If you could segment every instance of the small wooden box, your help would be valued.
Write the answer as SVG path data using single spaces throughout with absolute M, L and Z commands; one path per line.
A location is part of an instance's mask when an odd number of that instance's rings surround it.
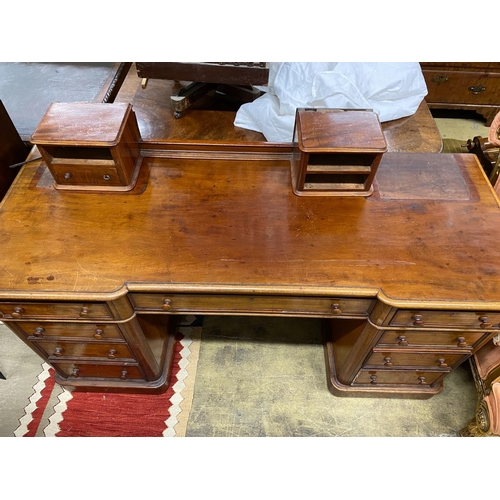
M 135 115 L 130 104 L 124 103 L 105 104 L 101 103 L 52 103 L 31 137 L 32 143 L 36 144 L 55 181 L 54 187 L 58 189 L 105 191 L 127 191 L 132 189 L 136 184 L 142 160 L 139 147 L 140 134 Z
M 373 192 L 372 182 L 383 154 L 388 150 L 377 113 L 367 110 L 311 109 L 298 108 L 296 112 L 294 135 L 294 149 L 291 170 L 293 192 L 297 195 L 368 196 Z

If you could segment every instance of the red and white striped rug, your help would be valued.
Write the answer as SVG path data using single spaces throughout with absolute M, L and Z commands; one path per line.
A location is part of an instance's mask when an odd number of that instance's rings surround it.
M 167 391 L 159 395 L 73 392 L 58 385 L 54 380 L 54 369 L 44 362 L 31 396 L 24 409 L 24 415 L 19 419 L 20 424 L 13 434 L 18 437 L 33 437 L 37 436 L 56 437 L 77 437 L 81 436 L 106 437 L 165 437 L 184 436 L 191 406 L 198 359 L 201 330 L 192 317 L 177 328 L 171 383 Z

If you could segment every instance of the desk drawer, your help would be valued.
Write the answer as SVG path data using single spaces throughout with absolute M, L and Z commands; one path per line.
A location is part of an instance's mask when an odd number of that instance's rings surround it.
M 131 293 L 129 296 L 134 307 L 138 311 L 151 311 L 175 313 L 254 313 L 288 315 L 301 314 L 305 315 L 363 317 L 367 317 L 375 301 L 368 299 L 305 297 L 215 294 L 211 295 L 193 294 L 163 294 Z
M 36 322 L 27 322 L 19 321 L 15 323 L 15 327 L 19 329 L 31 339 L 50 338 L 82 338 L 98 340 L 104 340 L 108 339 L 119 340 L 123 339 L 119 328 L 114 324 L 76 323 L 58 323 Z
M 376 370 L 363 369 L 358 374 L 352 384 L 354 386 L 366 385 L 371 387 L 381 385 L 397 386 L 404 385 L 408 385 L 429 386 L 435 383 L 444 375 L 449 372 L 444 372 L 440 371 L 434 372 L 414 370 Z
M 423 73 L 428 89 L 428 94 L 426 98 L 427 103 L 478 104 L 496 104 L 500 103 L 500 73 L 472 72 L 438 71 L 424 70 Z
M 85 378 L 100 379 L 118 379 L 123 380 L 138 379 L 145 380 L 145 377 L 137 364 L 126 363 L 108 364 L 92 364 L 78 363 L 59 362 L 52 363 L 55 369 L 66 378 L 73 379 Z
M 86 186 L 91 185 L 114 186 L 118 186 L 122 184 L 117 169 L 109 166 L 96 166 L 88 165 L 76 166 L 72 164 L 52 164 L 52 173 L 57 184 L 62 185 L 79 185 Z
M 0 302 L 0 318 L 5 320 L 16 319 L 112 319 L 112 314 L 105 303 L 67 303 L 63 302 L 59 303 L 39 302 Z
M 418 367 L 424 369 L 433 368 L 448 371 L 455 366 L 469 357 L 467 353 L 427 352 L 421 352 L 398 350 L 377 351 L 377 349 L 368 359 L 364 367 L 367 368 L 399 368 Z
M 76 342 L 72 343 L 68 342 L 46 341 L 36 341 L 32 342 L 48 356 L 52 361 L 56 358 L 72 358 L 79 357 L 114 360 L 117 359 L 129 359 L 133 361 L 134 357 L 129 350 L 126 344 L 122 343 L 80 342 Z
M 390 326 L 405 327 L 414 327 L 421 328 L 428 327 L 432 328 L 436 327 L 453 328 L 488 329 L 500 329 L 500 312 L 450 311 L 426 310 L 404 310 L 402 309 L 397 311 L 390 321 Z
M 378 346 L 384 346 L 416 347 L 429 346 L 435 347 L 437 346 L 455 348 L 462 348 L 468 350 L 472 350 L 478 342 L 485 334 L 481 332 L 463 331 L 457 332 L 414 330 L 389 330 L 384 332 L 378 343 Z

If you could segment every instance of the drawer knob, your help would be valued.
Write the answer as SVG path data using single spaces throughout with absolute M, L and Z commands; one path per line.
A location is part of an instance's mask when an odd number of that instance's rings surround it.
M 409 345 L 408 344 L 408 340 L 407 342 L 406 336 L 402 335 L 397 337 L 398 343 L 398 345 L 405 346 Z
M 492 326 L 491 322 L 488 321 L 488 317 L 486 316 L 482 316 L 477 319 L 480 321 L 480 327 L 483 328 L 491 328 Z
M 385 357 L 384 360 L 384 366 L 391 367 L 393 366 L 393 364 L 391 360 L 391 357 Z
M 114 349 L 110 349 L 108 353 L 108 358 L 111 359 L 115 359 L 116 357 L 117 351 Z
M 14 307 L 13 311 L 11 315 L 14 318 L 21 318 L 24 312 L 24 309 L 21 307 Z
M 331 307 L 331 310 L 333 314 L 342 314 L 342 311 L 339 304 L 337 303 L 333 303 Z
M 88 317 L 90 311 L 89 307 L 84 307 L 86 306 L 82 307 L 80 314 L 80 317 Z
M 371 375 L 370 378 L 370 384 L 374 385 L 377 384 L 377 376 L 375 375 Z
M 104 331 L 102 329 L 98 328 L 95 331 L 94 336 L 93 334 L 94 339 L 99 340 L 101 340 L 103 337 Z
M 105 181 L 109 181 L 111 179 L 110 175 L 106 174 L 105 175 L 104 173 L 103 178 Z
M 486 89 L 487 88 L 482 85 L 473 85 L 468 88 L 469 91 L 474 94 L 477 95 L 486 90 Z
M 448 366 L 448 364 L 446 363 L 444 358 L 440 358 L 436 361 L 438 362 L 438 367 L 443 368 L 449 367 Z
M 466 347 L 468 345 L 465 339 L 465 337 L 458 337 L 457 340 L 457 346 L 462 347 Z
M 53 355 L 59 357 L 63 355 L 64 349 L 60 347 L 56 347 L 54 351 Z
M 67 172 L 64 175 L 64 179 L 67 180 L 71 179 L 72 176 L 71 173 Z
M 39 338 L 44 336 L 45 329 L 42 327 L 36 327 L 34 333 L 33 331 L 33 336 Z
M 78 378 L 79 376 L 79 369 L 77 368 L 73 368 L 71 375 L 73 377 Z
M 423 326 L 424 324 L 423 316 L 419 314 L 415 314 L 411 316 L 411 319 L 413 319 L 413 325 L 416 326 Z
M 420 385 L 424 385 L 426 384 L 425 379 L 425 377 L 424 376 L 420 376 L 419 378 L 418 376 L 419 383 Z
M 124 380 L 128 379 L 127 378 L 128 371 L 125 369 L 121 371 L 120 379 Z
M 162 310 L 169 311 L 172 309 L 172 300 L 170 299 L 164 299 L 163 302 L 162 307 L 161 305 Z

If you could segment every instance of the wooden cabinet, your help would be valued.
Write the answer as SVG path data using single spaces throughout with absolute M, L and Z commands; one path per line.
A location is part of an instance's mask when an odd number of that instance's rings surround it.
M 140 135 L 135 115 L 130 104 L 64 103 L 52 103 L 32 136 L 32 142 L 36 144 L 55 181 L 54 186 L 59 189 L 126 191 L 131 190 L 136 184 L 142 160 L 139 148 Z
M 428 93 L 425 100 L 430 108 L 474 110 L 485 117 L 487 126 L 491 125 L 493 118 L 500 110 L 500 63 L 492 62 L 483 63 L 479 62 L 446 63 L 442 62 L 421 62 L 421 67 L 427 85 Z

